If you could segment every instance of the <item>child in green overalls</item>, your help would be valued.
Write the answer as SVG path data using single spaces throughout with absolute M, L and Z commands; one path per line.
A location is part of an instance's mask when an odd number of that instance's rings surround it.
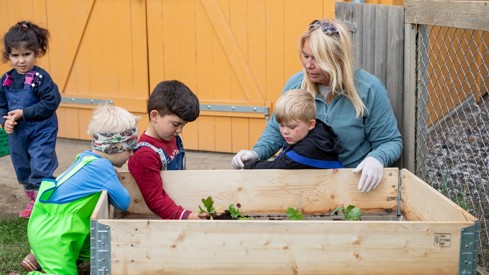
M 90 217 L 102 191 L 107 190 L 110 203 L 124 212 L 128 207 L 130 202 L 129 194 L 119 181 L 114 167 L 121 167 L 132 154 L 137 141 L 138 134 L 136 126 L 138 118 L 120 107 L 105 105 L 101 105 L 94 113 L 89 125 L 88 134 L 92 135 L 92 151 L 88 150 L 79 154 L 70 168 L 54 180 L 43 180 L 28 226 L 28 237 L 32 251 L 21 264 L 31 274 L 41 274 L 40 268 L 46 274 L 78 274 L 77 265 L 81 262 L 90 260 Z

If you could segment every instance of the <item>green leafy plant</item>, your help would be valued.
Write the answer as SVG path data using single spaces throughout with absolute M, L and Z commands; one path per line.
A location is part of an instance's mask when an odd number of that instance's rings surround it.
M 305 218 L 299 209 L 295 209 L 291 207 L 288 207 L 287 210 L 287 218 L 290 220 L 302 220 Z
M 231 216 L 233 219 L 237 219 L 242 217 L 240 212 L 239 205 L 237 206 L 239 207 L 235 207 L 234 204 L 230 204 L 228 210 L 230 212 Z
M 332 214 L 337 215 L 338 212 L 341 211 L 343 213 L 345 220 L 361 220 L 361 210 L 353 205 L 349 205 L 346 209 L 342 206 L 336 208 L 332 213 Z
M 214 202 L 211 196 L 209 196 L 209 197 L 201 199 L 202 203 L 204 206 L 204 208 L 202 208 L 199 204 L 200 213 L 208 213 L 209 215 L 209 219 L 211 219 L 212 220 L 216 214 L 216 210 L 214 206 Z

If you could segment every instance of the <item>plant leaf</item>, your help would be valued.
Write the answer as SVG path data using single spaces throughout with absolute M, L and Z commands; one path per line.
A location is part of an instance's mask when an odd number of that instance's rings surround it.
M 303 220 L 303 215 L 300 210 L 292 208 L 293 207 L 288 207 L 287 210 L 287 216 L 289 220 Z
M 344 213 L 345 209 L 343 206 L 339 206 L 341 207 L 338 207 L 330 213 L 332 214 L 330 215 L 338 215 L 338 211 L 339 213 L 340 211 Z
M 228 210 L 230 213 L 232 218 L 235 219 L 236 219 L 241 216 L 241 214 L 239 208 L 235 208 L 234 205 L 235 204 L 230 204 Z

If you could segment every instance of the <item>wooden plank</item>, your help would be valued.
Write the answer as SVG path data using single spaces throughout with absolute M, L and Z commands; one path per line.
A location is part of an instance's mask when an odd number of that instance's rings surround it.
M 102 192 L 91 216 L 92 221 L 93 220 L 108 219 L 112 216 L 109 216 L 109 207 L 108 196 L 107 191 L 102 191 Z
M 449 1 L 449 5 L 446 1 L 405 0 L 404 4 L 405 12 L 405 23 L 431 25 L 461 28 L 476 30 L 489 31 L 489 1 Z
M 209 0 L 205 1 L 203 0 L 202 3 L 207 13 L 209 18 L 217 32 L 217 35 L 226 53 L 232 67 L 241 84 L 243 90 L 246 91 L 245 96 L 250 103 L 256 102 L 255 103 L 265 102 L 260 88 L 257 84 L 252 73 L 248 67 L 246 58 L 242 53 L 238 43 L 232 31 L 229 26 L 227 21 L 217 1 L 213 0 Z
M 403 135 L 402 120 L 403 112 L 404 76 L 404 12 L 402 7 L 389 6 L 388 8 L 387 35 L 387 58 L 386 69 L 387 69 L 385 82 L 394 114 L 396 118 L 398 126 L 402 136 Z
M 456 274 L 458 269 L 461 224 L 422 222 L 411 223 L 407 222 L 291 221 L 192 221 L 153 220 L 100 220 L 111 228 L 111 274 L 118 274 L 278 274 L 324 274 L 367 274 Z M 435 233 L 450 235 L 450 246 L 439 247 L 435 245 Z
M 277 5 L 276 0 L 266 0 L 266 14 L 267 22 L 265 52 L 266 50 L 267 61 L 265 66 L 267 78 L 266 89 L 266 102 L 275 102 L 281 93 L 286 81 L 290 76 L 288 73 L 289 72 L 285 65 L 285 52 L 286 42 L 283 34 L 286 30 L 283 22 L 287 19 L 284 16 L 284 5 Z M 297 72 L 301 67 L 296 67 Z M 292 56 L 297 58 L 297 55 Z
M 253 148 L 252 147 L 258 140 L 266 126 L 267 121 L 262 119 L 249 119 L 249 137 L 250 145 L 249 149 Z
M 207 151 L 215 151 L 215 141 L 216 135 L 220 135 L 220 129 L 216 129 L 214 124 L 215 119 L 214 117 L 206 116 L 200 116 L 198 123 L 198 150 Z
M 183 130 L 181 135 L 183 144 L 185 149 L 199 150 L 199 135 L 200 119 L 199 117 L 196 121 L 192 122 L 186 124 Z
M 371 213 L 391 211 L 397 211 L 398 181 L 398 168 L 385 168 L 384 173 L 384 181 L 373 191 L 366 193 L 358 192 L 357 185 L 360 175 L 352 173 L 352 169 L 314 170 L 215 170 L 211 171 L 197 170 L 173 171 L 163 171 L 162 176 L 165 190 L 176 203 L 192 211 L 198 211 L 198 206 L 201 198 L 212 196 L 216 206 L 226 209 L 230 203 L 240 203 L 242 213 L 284 213 L 288 207 L 300 208 L 304 214 L 328 214 L 338 206 L 353 204 L 365 211 Z M 147 207 L 134 180 L 129 172 L 120 171 L 121 182 L 129 191 L 132 201 L 128 212 L 135 214 L 150 214 L 151 212 Z
M 401 211 L 404 217 L 412 221 L 420 220 L 423 221 L 432 221 L 449 222 L 462 221 L 473 222 L 477 220 L 476 218 L 444 196 L 405 168 L 400 171 L 402 176 L 401 191 Z
M 215 117 L 214 120 L 216 133 L 214 138 L 215 142 L 215 150 L 218 152 L 232 152 L 232 135 L 231 131 L 232 127 L 232 119 L 229 117 Z
M 388 7 L 384 5 L 376 5 L 374 12 L 375 24 L 373 25 L 374 29 L 374 34 L 375 40 L 370 42 L 374 44 L 374 64 L 372 65 L 373 69 L 372 73 L 384 82 L 384 86 L 387 79 L 387 67 L 388 37 L 387 35 L 388 29 L 392 27 L 386 23 L 388 23 Z
M 78 122 L 78 110 L 70 108 L 66 108 L 61 105 L 56 111 L 58 119 L 58 123 L 59 127 L 58 132 L 58 136 L 67 138 L 78 139 L 79 137 L 79 129 L 81 128 Z
M 248 3 L 248 35 L 250 39 L 247 44 L 248 46 L 248 62 L 250 69 L 253 73 L 257 84 L 263 92 L 264 99 L 266 100 L 267 96 L 266 87 L 267 80 L 266 67 L 267 62 L 266 41 L 267 18 L 266 15 L 266 1 L 260 0 L 250 0 Z
M 375 6 L 371 5 L 364 5 L 363 10 L 363 24 L 362 29 L 359 29 L 360 33 L 362 33 L 362 62 L 361 67 L 367 71 L 373 74 L 375 69 L 374 66 L 376 62 L 375 57 L 375 28 L 372 26 L 375 26 Z
M 217 38 L 210 23 L 204 7 L 202 5 L 201 1 L 196 1 L 196 31 L 195 35 L 196 51 L 196 68 L 197 72 L 196 77 L 197 84 L 196 91 L 198 93 L 200 101 L 215 100 L 216 98 L 216 92 L 221 90 L 226 91 L 226 88 L 220 89 L 223 82 L 228 86 L 224 86 L 229 88 L 229 70 L 222 70 L 222 73 L 217 74 L 217 70 L 221 64 L 215 64 L 213 46 L 216 42 Z M 220 81 L 214 81 L 216 74 L 220 77 Z
M 245 118 L 233 117 L 231 121 L 232 121 L 231 130 L 232 135 L 231 136 L 232 148 L 233 152 L 238 152 L 239 150 L 252 148 L 251 147 L 250 140 L 248 139 L 249 135 L 249 123 L 248 125 L 249 119 Z

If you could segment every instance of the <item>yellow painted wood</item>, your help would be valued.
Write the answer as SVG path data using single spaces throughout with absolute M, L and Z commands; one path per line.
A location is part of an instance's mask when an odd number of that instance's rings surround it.
M 232 150 L 236 152 L 243 149 L 251 149 L 252 144 L 250 144 L 250 142 L 247 137 L 249 137 L 249 119 L 239 118 L 232 118 L 231 134 Z
M 229 117 L 216 117 L 214 118 L 215 128 L 219 129 L 215 137 L 215 151 L 224 152 L 232 152 L 232 139 L 231 141 L 232 133 L 231 131 L 232 127 L 232 119 Z
M 264 100 L 261 90 L 254 79 L 253 75 L 248 68 L 245 56 L 243 56 L 242 51 L 222 11 L 217 1 L 213 0 L 202 0 L 203 5 L 214 27 L 217 31 L 217 35 L 220 40 L 227 55 L 242 87 L 247 91 L 245 94 L 249 102 L 263 102 Z
M 65 125 L 65 127 L 60 127 L 58 130 L 58 136 L 74 139 L 80 139 L 78 134 L 80 127 L 78 120 L 74 119 L 78 117 L 78 109 L 59 107 L 57 113 L 58 121 L 59 125 Z
M 220 129 L 216 129 L 214 124 L 215 119 L 214 117 L 204 116 L 199 117 L 198 130 L 199 135 L 198 137 L 199 143 L 198 150 L 207 151 L 215 151 L 215 142 L 216 138 L 215 135 L 221 135 Z
M 199 146 L 198 142 L 199 140 L 199 133 L 198 131 L 200 122 L 198 118 L 196 121 L 192 122 L 186 124 L 183 130 L 181 135 L 183 142 L 184 148 L 187 149 L 198 150 Z

